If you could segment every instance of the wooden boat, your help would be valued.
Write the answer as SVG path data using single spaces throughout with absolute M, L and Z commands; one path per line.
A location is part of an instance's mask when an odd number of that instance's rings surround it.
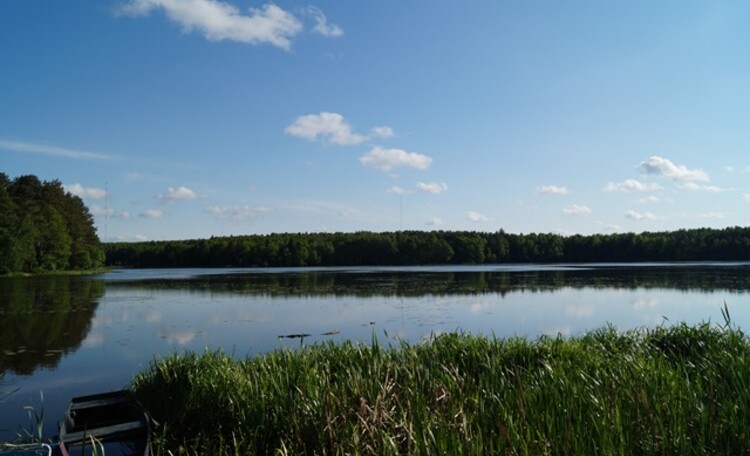
M 148 456 L 151 431 L 147 415 L 129 391 L 124 390 L 107 393 L 76 397 L 72 399 L 67 409 L 59 431 L 60 445 L 63 454 L 75 448 L 70 454 L 93 453 L 110 455 Z

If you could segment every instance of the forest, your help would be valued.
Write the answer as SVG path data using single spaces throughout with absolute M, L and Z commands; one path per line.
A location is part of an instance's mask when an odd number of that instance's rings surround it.
M 625 233 L 563 236 L 555 234 L 512 234 L 504 232 L 424 231 L 330 233 L 297 233 L 217 237 L 206 239 L 104 244 L 107 266 L 134 267 L 270 267 L 309 266 L 482 264 L 539 262 L 544 263 L 567 262 L 718 261 L 750 260 L 750 228 L 731 227 L 723 229 L 704 228 L 663 232 Z
M 59 180 L 41 182 L 35 175 L 24 175 L 11 180 L 5 173 L 0 173 L 0 274 L 21 273 L 40 273 L 64 271 L 86 271 L 101 267 L 104 263 L 104 251 L 96 233 L 92 217 L 81 198 L 66 191 Z

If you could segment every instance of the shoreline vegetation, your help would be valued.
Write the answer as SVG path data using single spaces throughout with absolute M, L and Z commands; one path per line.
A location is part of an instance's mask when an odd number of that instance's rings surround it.
M 81 198 L 66 191 L 61 182 L 57 180 L 43 182 L 33 175 L 21 176 L 11 180 L 6 174 L 0 172 L 0 276 L 25 274 L 37 275 L 97 270 L 104 266 L 104 252 L 95 230 L 92 216 Z
M 534 455 L 647 454 L 749 454 L 747 431 L 750 421 L 750 343 L 744 333 L 731 325 L 725 308 L 726 325 L 680 325 L 620 332 L 611 326 L 571 338 L 543 337 L 532 341 L 521 338 L 502 339 L 464 334 L 443 334 L 419 344 L 380 345 L 374 335 L 371 343 L 326 343 L 281 350 L 241 360 L 220 351 L 176 354 L 156 359 L 132 381 L 131 388 L 156 423 L 153 454 L 527 454 Z
M 513 234 L 501 230 L 494 232 L 452 231 L 422 231 L 323 233 L 283 233 L 219 237 L 203 239 L 139 242 L 102 243 L 106 258 L 106 265 L 110 267 L 145 268 L 218 267 L 300 267 L 323 266 L 378 266 L 523 263 L 586 263 L 694 261 L 745 261 L 750 259 L 750 227 L 729 227 L 722 229 L 704 228 L 663 232 L 626 233 L 565 236 L 545 233 Z

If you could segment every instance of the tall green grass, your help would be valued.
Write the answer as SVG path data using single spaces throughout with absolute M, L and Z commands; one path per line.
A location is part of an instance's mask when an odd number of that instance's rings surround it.
M 575 338 L 501 339 L 459 334 L 441 335 L 428 343 L 385 347 L 379 344 L 329 343 L 276 352 L 239 361 L 221 352 L 187 353 L 154 360 L 148 369 L 134 378 L 131 387 L 157 424 L 155 454 L 422 454 L 595 455 L 633 455 L 750 454 L 750 342 L 738 328 L 682 325 L 621 333 L 610 326 Z

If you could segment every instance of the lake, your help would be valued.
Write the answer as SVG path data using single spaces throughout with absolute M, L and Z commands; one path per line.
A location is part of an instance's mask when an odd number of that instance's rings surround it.
M 511 265 L 405 267 L 120 270 L 92 277 L 0 278 L 0 440 L 11 439 L 31 422 L 22 407 L 29 405 L 44 411 L 45 435 L 55 435 L 57 423 L 71 397 L 122 388 L 156 356 L 186 350 L 221 349 L 242 358 L 285 347 L 290 348 L 327 341 L 358 340 L 368 344 L 375 337 L 382 343 L 419 343 L 443 332 L 461 331 L 500 337 L 553 335 L 573 336 L 611 324 L 622 330 L 685 322 L 692 324 L 708 321 L 723 324 L 721 309 L 727 303 L 734 325 L 750 329 L 750 263 L 648 263 L 640 264 Z

